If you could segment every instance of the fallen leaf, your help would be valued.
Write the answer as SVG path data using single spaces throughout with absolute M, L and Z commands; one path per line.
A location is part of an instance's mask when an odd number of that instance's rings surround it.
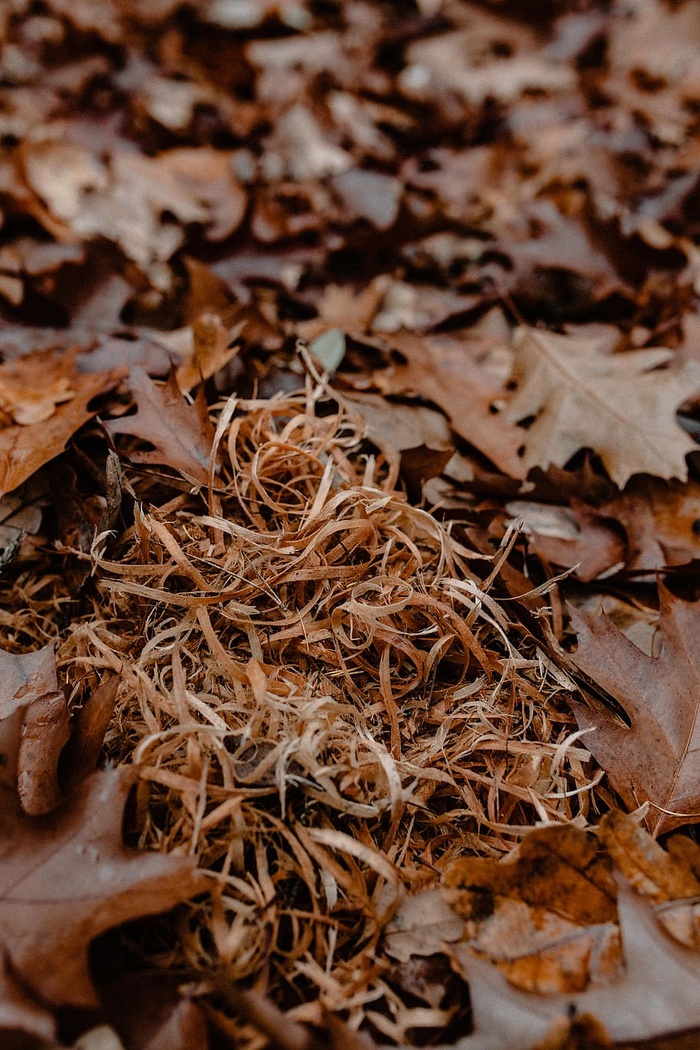
M 184 400 L 173 372 L 164 384 L 155 384 L 143 369 L 133 368 L 129 376 L 129 386 L 137 404 L 137 413 L 108 420 L 103 424 L 110 435 L 127 434 L 135 436 L 153 445 L 153 450 L 131 450 L 128 457 L 135 463 L 163 464 L 172 467 L 199 486 L 208 482 L 210 459 L 214 431 L 208 415 L 207 402 L 201 387 L 192 404 Z
M 393 225 L 399 214 L 402 192 L 402 186 L 399 180 L 386 174 L 354 167 L 332 179 L 331 186 L 341 201 L 343 210 L 342 220 L 349 223 L 362 218 L 381 231 L 386 231 Z
M 681 824 L 700 821 L 700 654 L 697 643 L 700 632 L 700 605 L 682 601 L 660 584 L 660 628 L 663 648 L 656 659 L 645 655 L 615 627 L 606 615 L 594 618 L 573 612 L 573 624 L 579 644 L 571 662 L 622 704 L 631 722 L 629 730 L 603 711 L 572 700 L 572 706 L 580 729 L 591 730 L 585 737 L 586 746 L 607 773 L 614 788 L 632 809 L 649 802 L 652 806 L 646 821 L 657 835 Z
M 536 992 L 574 992 L 583 990 L 591 980 L 598 982 L 616 974 L 618 958 L 617 934 L 615 928 L 615 888 L 610 860 L 593 836 L 571 826 L 540 829 L 526 836 L 512 864 L 466 857 L 455 860 L 446 869 L 442 883 L 443 895 L 452 908 L 466 919 L 462 942 L 496 962 L 502 972 L 521 989 Z
M 30 816 L 38 816 L 53 811 L 63 799 L 63 792 L 58 781 L 58 764 L 61 753 L 70 736 L 69 723 L 70 719 L 66 697 L 62 691 L 58 690 L 38 697 L 27 707 L 24 713 L 17 759 L 17 789 L 22 810 Z
M 212 241 L 227 237 L 239 224 L 245 211 L 246 197 L 235 176 L 230 153 L 201 149 L 176 149 L 151 157 L 124 150 L 115 150 L 106 163 L 84 145 L 64 140 L 47 138 L 43 141 L 24 143 L 23 158 L 27 180 L 50 209 L 53 216 L 68 225 L 73 232 L 88 240 L 101 236 L 117 243 L 128 257 L 154 276 L 158 283 L 163 284 L 165 279 L 153 265 L 166 262 L 184 241 L 183 223 L 202 223 Z M 166 212 L 178 217 L 179 225 L 162 219 Z
M 492 406 L 504 393 L 502 383 L 474 361 L 467 346 L 460 345 L 458 341 L 418 336 L 405 331 L 393 334 L 390 341 L 405 359 L 406 364 L 397 364 L 385 373 L 375 373 L 376 381 L 384 394 L 417 394 L 436 403 L 447 415 L 455 431 L 512 477 L 524 477 L 524 465 L 517 452 L 522 440 L 522 431 L 516 426 L 504 423 L 501 416 L 492 412 Z
M 0 494 L 6 494 L 16 489 L 42 466 L 61 453 L 70 437 L 96 413 L 87 407 L 93 399 L 116 384 L 118 376 L 114 373 L 81 374 L 74 389 L 74 395 L 70 400 L 58 405 L 50 417 L 30 425 L 14 425 L 0 428 Z
M 579 994 L 536 996 L 512 988 L 498 970 L 461 947 L 452 947 L 451 953 L 459 970 L 469 982 L 475 1033 L 457 1041 L 456 1050 L 529 1050 L 545 1039 L 554 1024 L 578 1014 L 596 1017 L 614 1041 L 646 1040 L 700 1027 L 700 1002 L 697 991 L 700 980 L 700 954 L 675 942 L 657 922 L 653 910 L 622 881 L 617 900 L 626 970 L 622 978 L 603 987 L 595 987 Z
M 58 683 L 54 645 L 50 643 L 42 649 L 24 654 L 13 654 L 0 649 L 0 675 L 3 685 L 0 689 L 0 786 L 17 793 L 22 810 L 32 817 L 54 810 L 64 798 L 64 788 L 68 791 L 95 768 L 107 724 L 113 709 L 116 677 L 102 684 L 79 712 L 71 728 L 68 702 Z M 58 764 L 62 758 L 69 762 L 67 776 L 61 777 Z
M 0 720 L 6 719 L 41 696 L 56 691 L 58 687 L 54 643 L 49 643 L 42 648 L 32 652 L 16 654 L 0 649 L 0 679 L 2 686 L 0 693 Z M 3 761 L 0 766 L 4 766 L 7 761 Z
M 328 139 L 312 111 L 304 105 L 295 104 L 276 122 L 273 134 L 268 141 L 268 152 L 265 159 L 268 179 L 279 179 L 286 174 L 296 180 L 317 179 L 345 172 L 353 166 L 353 160 L 349 153 Z
M 517 500 L 508 502 L 506 509 L 528 537 L 531 548 L 555 565 L 574 569 L 578 580 L 589 581 L 605 577 L 625 567 L 626 545 L 614 522 L 572 498 L 568 507 Z
M 232 333 L 225 325 L 217 314 L 204 313 L 191 326 L 183 331 L 189 345 L 187 358 L 177 366 L 175 374 L 178 386 L 182 392 L 190 391 L 201 382 L 216 374 L 223 367 L 238 353 L 239 347 L 230 343 L 241 330 L 241 325 Z
M 522 434 L 522 464 L 525 471 L 537 465 L 545 470 L 551 463 L 562 468 L 579 449 L 592 448 L 600 457 L 614 482 L 622 487 L 635 472 L 686 479 L 685 455 L 698 447 L 675 422 L 675 411 L 700 385 L 700 366 L 688 361 L 659 371 L 658 366 L 669 362 L 673 352 L 662 348 L 637 350 L 614 354 L 600 353 L 599 340 L 522 328 L 516 335 L 517 354 L 512 379 L 518 386 L 500 417 L 511 425 L 536 417 Z
M 555 92 L 570 89 L 573 85 L 573 70 L 566 64 L 549 61 L 536 50 L 537 36 L 533 30 L 518 22 L 480 10 L 474 5 L 468 5 L 464 14 L 465 28 L 419 41 L 408 49 L 407 59 L 414 66 L 429 72 L 430 82 L 418 81 L 424 91 L 437 85 L 444 85 L 460 93 L 467 102 L 477 106 L 489 98 L 512 103 L 523 91 L 532 90 Z M 507 47 L 507 59 L 498 48 Z M 405 83 L 412 84 L 405 75 Z
M 691 862 L 700 860 L 700 847 L 691 839 L 679 835 L 675 837 L 680 844 L 681 837 L 689 847 L 678 852 L 663 848 L 637 823 L 619 810 L 612 810 L 602 818 L 596 834 L 599 842 L 635 891 L 656 906 L 669 901 L 678 904 L 687 901 L 692 904 L 700 897 L 700 882 Z M 677 936 L 677 924 L 670 930 L 676 938 L 698 948 L 696 929 L 688 940 L 683 936 Z M 657 909 L 657 917 L 666 925 L 665 918 L 671 913 L 670 909 Z M 691 921 L 691 929 L 697 925 Z
M 11 417 L 12 421 L 24 425 L 29 425 L 43 422 L 50 418 L 59 404 L 72 400 L 78 392 L 81 378 L 75 371 L 75 358 L 78 351 L 59 353 L 47 350 L 33 352 L 21 358 L 0 365 L 0 408 Z M 41 374 L 42 382 L 39 386 L 36 382 L 37 373 Z
M 55 1005 L 96 1006 L 96 997 L 89 971 L 88 950 L 91 940 L 106 930 L 137 917 L 165 911 L 202 890 L 205 882 L 194 869 L 192 860 L 141 852 L 125 847 L 122 840 L 123 806 L 138 773 L 134 768 L 124 767 L 107 772 L 97 772 L 86 781 L 82 790 L 47 817 L 31 818 L 23 814 L 11 792 L 4 790 L 0 814 L 2 871 L 0 875 L 0 942 L 14 973 L 41 1001 Z
M 39 1046 L 48 1043 L 55 1046 L 56 1034 L 56 1024 L 52 1013 L 38 1001 L 34 999 L 15 977 L 10 966 L 5 952 L 0 959 L 0 1038 L 6 1040 L 12 1038 L 11 1033 L 22 1033 L 22 1037 L 31 1036 L 40 1041 Z M 12 1047 L 13 1043 L 5 1042 L 5 1046 Z M 18 1041 L 20 1048 L 24 1045 L 19 1038 Z
M 652 572 L 686 564 L 700 557 L 700 484 L 690 478 L 685 484 L 643 476 L 631 480 L 619 496 L 601 505 L 598 509 L 600 514 L 619 523 L 626 533 L 628 550 L 625 561 L 627 570 Z
M 345 334 L 338 328 L 328 328 L 310 342 L 308 348 L 310 354 L 322 369 L 330 374 L 335 373 L 345 354 L 346 347 Z
M 120 680 L 118 675 L 112 675 L 105 678 L 73 715 L 70 737 L 61 756 L 61 771 L 66 795 L 70 795 L 75 789 L 97 766 L 107 729 L 114 713 Z

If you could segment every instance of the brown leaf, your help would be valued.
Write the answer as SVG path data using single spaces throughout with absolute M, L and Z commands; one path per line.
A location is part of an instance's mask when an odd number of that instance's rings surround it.
M 206 226 L 210 239 L 217 240 L 227 236 L 239 225 L 245 211 L 246 196 L 235 178 L 230 154 L 210 149 L 175 149 L 150 157 L 126 149 L 113 151 L 107 163 L 84 145 L 61 139 L 24 143 L 23 160 L 27 181 L 48 206 L 54 218 L 66 223 L 72 232 L 87 240 L 101 236 L 117 243 L 128 257 L 146 270 L 169 259 L 184 241 L 183 224 L 198 222 Z M 178 226 L 163 220 L 166 211 L 178 218 Z
M 88 408 L 90 400 L 115 385 L 116 377 L 114 373 L 80 374 L 73 385 L 74 395 L 71 400 L 57 406 L 51 417 L 29 425 L 14 425 L 0 429 L 0 495 L 14 490 L 46 463 L 62 452 L 68 439 L 89 419 L 96 413 Z
M 451 862 L 442 880 L 445 899 L 466 920 L 464 940 L 476 950 L 497 962 L 502 972 L 521 989 L 539 992 L 582 991 L 591 979 L 600 980 L 615 974 L 618 959 L 616 931 L 610 924 L 615 920 L 615 890 L 610 861 L 592 835 L 570 826 L 539 829 L 525 837 L 515 861 L 508 863 L 465 857 Z
M 104 680 L 92 693 L 74 715 L 71 737 L 66 746 L 62 755 L 62 768 L 66 771 L 63 778 L 66 795 L 70 795 L 77 785 L 95 769 L 97 765 L 105 735 L 115 709 L 117 693 L 120 682 L 119 675 L 111 675 Z
M 0 959 L 0 1034 L 0 1038 L 8 1039 L 10 1032 L 33 1036 L 43 1045 L 44 1042 L 55 1045 L 56 1027 L 52 1014 L 29 994 L 12 973 L 6 953 Z M 4 1042 L 4 1045 L 10 1047 L 12 1043 Z
M 585 1014 L 597 1018 L 614 1041 L 646 1040 L 700 1026 L 700 1002 L 697 991 L 700 980 L 700 954 L 676 943 L 658 923 L 651 908 L 623 882 L 619 888 L 618 905 L 626 972 L 618 981 L 577 994 L 537 997 L 512 988 L 498 970 L 460 947 L 450 949 L 456 964 L 469 982 L 475 1032 L 454 1044 L 460 1050 L 527 1050 L 546 1038 L 553 1025 L 574 1015 Z
M 54 643 L 49 643 L 42 648 L 29 653 L 14 654 L 0 648 L 0 720 L 6 719 L 16 711 L 25 707 L 40 696 L 56 691 L 58 687 Z
M 625 568 L 651 572 L 671 566 L 683 565 L 700 557 L 700 534 L 697 523 L 700 519 L 700 484 L 692 479 L 684 484 L 646 477 L 633 478 L 619 496 L 597 508 L 601 514 L 620 523 L 627 535 L 628 551 Z
M 240 326 L 233 333 L 225 326 L 218 315 L 206 313 L 201 315 L 191 326 L 191 352 L 186 360 L 177 366 L 176 371 L 177 384 L 182 392 L 190 391 L 203 380 L 209 378 L 226 365 L 238 352 L 238 346 L 230 345 L 232 337 L 240 332 Z
M 502 419 L 510 424 L 537 417 L 522 435 L 524 468 L 562 466 L 580 449 L 587 447 L 598 453 L 612 479 L 622 487 L 635 472 L 683 479 L 688 475 L 684 456 L 698 447 L 675 422 L 676 409 L 700 384 L 700 368 L 691 361 L 661 371 L 657 366 L 668 362 L 672 352 L 661 348 L 630 351 L 618 354 L 600 353 L 599 340 L 522 328 L 516 337 L 517 355 L 513 378 L 519 387 L 502 414 Z
M 18 795 L 21 807 L 29 815 L 40 815 L 51 811 L 61 802 L 63 795 L 58 773 L 59 759 L 70 734 L 68 705 L 64 694 L 58 687 L 55 656 L 53 642 L 42 649 L 28 654 L 12 654 L 0 649 L 0 673 L 4 672 L 5 687 L 0 691 L 0 754 L 2 758 L 0 784 Z
M 46 1002 L 56 1005 L 95 1006 L 96 998 L 89 972 L 88 949 L 91 940 L 106 930 L 137 917 L 165 911 L 204 888 L 191 860 L 138 852 L 124 846 L 122 839 L 123 806 L 137 771 L 123 767 L 114 771 L 94 773 L 82 790 L 50 815 L 33 819 L 24 815 L 10 792 L 3 792 L 0 825 L 2 836 L 0 886 L 0 941 L 15 973 L 32 992 Z
M 492 412 L 491 405 L 505 393 L 501 383 L 473 360 L 468 348 L 452 340 L 416 336 L 406 331 L 391 336 L 391 342 L 406 360 L 406 364 L 397 364 L 388 374 L 376 373 L 376 379 L 385 394 L 418 394 L 437 403 L 448 416 L 455 431 L 473 445 L 501 469 L 514 477 L 523 477 L 525 472 L 522 460 L 518 457 L 518 449 L 522 442 L 522 431 Z
M 141 368 L 135 368 L 130 371 L 129 385 L 138 406 L 135 414 L 106 421 L 104 425 L 110 434 L 131 434 L 154 445 L 153 451 L 136 450 L 129 453 L 129 458 L 136 463 L 163 464 L 172 467 L 200 486 L 208 482 L 210 456 L 214 433 L 208 414 L 206 398 L 201 388 L 191 405 L 184 400 L 173 372 L 164 384 L 155 384 Z
M 10 416 L 15 423 L 29 425 L 43 422 L 52 416 L 58 404 L 72 400 L 76 395 L 79 378 L 75 373 L 74 361 L 77 351 L 64 353 L 48 350 L 38 350 L 25 356 L 0 365 L 0 408 Z M 37 375 L 41 375 L 43 381 L 37 383 Z
M 429 72 L 431 78 L 420 81 L 424 91 L 435 91 L 438 85 L 443 85 L 460 93 L 468 103 L 478 105 L 490 97 L 503 102 L 512 102 L 524 91 L 532 90 L 554 92 L 566 90 L 573 86 L 573 69 L 566 64 L 550 61 L 537 50 L 537 37 L 534 31 L 517 21 L 482 11 L 472 4 L 463 17 L 464 29 L 417 41 L 408 49 L 409 62 Z M 509 59 L 504 62 L 499 46 L 508 48 Z
M 61 753 L 70 735 L 68 706 L 62 690 L 40 696 L 27 707 L 24 716 L 18 752 L 17 769 L 17 788 L 22 809 L 27 815 L 36 816 L 50 812 L 61 802 L 63 795 L 58 779 L 58 764 Z
M 677 853 L 663 848 L 631 818 L 620 811 L 613 810 L 603 816 L 597 832 L 597 838 L 617 867 L 636 891 L 655 904 L 685 899 L 697 898 L 700 894 L 700 882 L 689 861 L 688 851 L 684 849 Z M 689 844 L 690 850 L 700 857 L 700 850 L 695 842 L 683 836 L 676 836 L 680 842 L 681 838 Z M 658 915 L 662 922 L 667 911 Z
M 614 522 L 573 498 L 568 507 L 564 507 L 518 500 L 507 503 L 505 508 L 519 522 L 533 549 L 554 565 L 574 568 L 579 580 L 588 581 L 610 575 L 612 571 L 625 567 L 626 545 Z
M 622 704 L 632 724 L 629 729 L 601 711 L 575 701 L 572 705 L 580 728 L 595 730 L 587 734 L 584 741 L 626 803 L 633 808 L 647 801 L 653 805 L 646 822 L 657 834 L 687 822 L 700 822 L 700 651 L 696 642 L 700 634 L 700 605 L 681 601 L 660 585 L 662 652 L 656 659 L 645 655 L 613 625 L 606 615 L 595 618 L 573 613 L 573 623 L 578 639 L 578 648 L 571 658 L 575 665 Z

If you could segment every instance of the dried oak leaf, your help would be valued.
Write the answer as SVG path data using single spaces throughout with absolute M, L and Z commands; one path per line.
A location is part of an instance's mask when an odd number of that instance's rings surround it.
M 413 392 L 434 402 L 447 414 L 455 431 L 486 456 L 503 471 L 513 477 L 524 477 L 526 471 L 518 452 L 523 432 L 513 424 L 504 424 L 501 417 L 492 413 L 491 406 L 503 393 L 502 385 L 497 378 L 476 363 L 468 348 L 451 339 L 422 337 L 406 332 L 397 332 L 391 336 L 391 343 L 405 359 L 405 364 L 396 365 L 386 373 L 377 372 L 374 378 L 384 394 L 405 394 Z
M 497 963 L 499 970 L 524 991 L 549 993 L 582 991 L 592 979 L 600 981 L 616 975 L 619 956 L 618 934 L 615 925 L 615 888 L 611 862 L 593 835 L 570 826 L 539 829 L 526 836 L 515 858 L 504 863 L 466 856 L 452 862 L 445 871 L 440 893 L 432 891 L 407 899 L 398 911 L 386 940 L 389 954 L 403 961 L 413 956 L 443 952 L 447 942 L 465 944 Z M 453 925 L 457 914 L 465 921 L 461 931 Z
M 690 479 L 684 484 L 646 477 L 632 479 L 622 494 L 598 507 L 599 513 L 618 522 L 626 533 L 628 548 L 626 568 L 651 572 L 671 566 L 679 566 L 700 558 L 700 535 L 697 524 L 700 520 L 700 484 Z
M 0 791 L 0 945 L 15 975 L 39 1000 L 56 1005 L 95 1006 L 97 1001 L 89 971 L 88 950 L 91 940 L 116 925 L 143 916 L 165 911 L 205 889 L 205 877 L 196 871 L 192 860 L 136 851 L 125 846 L 122 839 L 123 808 L 130 788 L 138 774 L 132 766 L 95 773 L 85 782 L 81 791 L 48 816 L 32 818 L 22 813 L 12 792 Z
M 505 508 L 527 536 L 531 548 L 552 564 L 573 569 L 578 579 L 588 581 L 610 575 L 625 566 L 626 545 L 614 522 L 607 519 L 593 508 L 573 498 L 568 507 L 525 500 L 511 500 Z
M 58 805 L 63 796 L 58 780 L 58 763 L 60 754 L 69 736 L 69 714 L 66 699 L 58 684 L 54 646 L 50 643 L 38 651 L 16 655 L 0 649 L 0 782 L 0 786 L 17 793 L 23 812 L 33 815 L 49 812 Z
M 17 793 L 22 810 L 30 816 L 42 815 L 55 809 L 76 786 L 96 768 L 106 730 L 113 713 L 119 681 L 118 675 L 107 677 L 72 715 L 64 693 L 59 687 L 53 642 L 39 650 L 24 654 L 13 654 L 0 648 L 0 787 Z
M 0 496 L 13 491 L 46 463 L 61 453 L 70 437 L 96 413 L 87 407 L 91 400 L 115 385 L 117 378 L 116 373 L 99 373 L 95 374 L 79 374 L 74 378 L 71 399 L 57 405 L 50 417 L 27 425 L 18 424 L 0 428 Z
M 207 485 L 214 430 L 208 416 L 206 399 L 202 387 L 191 404 L 184 400 L 173 371 L 163 385 L 152 381 L 143 369 L 135 368 L 130 371 L 129 386 L 138 406 L 137 413 L 106 421 L 104 425 L 110 434 L 130 434 L 154 445 L 153 450 L 132 450 L 128 456 L 133 462 L 166 465 L 175 468 L 188 479 L 199 485 Z
M 461 947 L 452 948 L 451 953 L 459 970 L 469 982 L 475 1031 L 455 1044 L 456 1050 L 527 1050 L 539 1044 L 562 1019 L 583 1015 L 597 1018 L 614 1041 L 644 1040 L 700 1027 L 700 954 L 675 942 L 657 922 L 653 910 L 622 881 L 618 895 L 618 908 L 626 970 L 622 979 L 575 995 L 536 996 L 512 988 L 498 970 Z
M 660 584 L 660 628 L 662 639 L 662 653 L 656 658 L 645 655 L 617 629 L 606 615 L 593 618 L 573 612 L 572 619 L 579 646 L 570 659 L 576 666 L 621 703 L 631 722 L 629 729 L 603 711 L 575 701 L 572 705 L 580 729 L 595 730 L 586 734 L 585 744 L 608 775 L 613 786 L 631 809 L 649 801 L 652 807 L 646 822 L 657 835 L 687 822 L 700 822 L 700 648 L 700 604 L 684 602 Z
M 0 693 L 0 721 L 10 717 L 18 710 L 25 707 L 38 697 L 47 693 L 56 691 L 58 687 L 54 643 L 49 643 L 41 649 L 22 654 L 14 654 L 0 649 L 0 679 L 2 686 Z M 4 768 L 7 764 L 4 759 L 0 764 L 0 768 Z
M 673 352 L 664 348 L 651 348 L 616 354 L 601 353 L 599 337 L 587 338 L 583 334 L 565 335 L 523 328 L 515 336 L 517 351 L 512 379 L 518 387 L 499 418 L 510 425 L 535 417 L 522 436 L 524 468 L 556 466 L 563 467 L 575 452 L 585 447 L 593 449 L 600 457 L 614 482 L 622 488 L 635 472 L 684 479 L 688 476 L 684 455 L 698 447 L 675 422 L 675 411 L 700 385 L 700 366 L 690 361 L 661 370 L 657 367 L 668 362 Z
M 52 129 L 56 138 L 23 143 L 22 154 L 25 173 L 29 185 L 48 207 L 54 220 L 59 220 L 72 235 L 88 240 L 102 236 L 118 244 L 126 256 L 147 271 L 151 270 L 161 280 L 157 265 L 167 261 L 185 240 L 184 227 L 190 223 L 202 224 L 211 240 L 223 239 L 236 229 L 243 217 L 247 199 L 234 174 L 231 154 L 206 148 L 169 150 L 155 157 L 115 149 L 107 163 L 81 144 L 68 141 Z M 165 221 L 165 212 L 175 217 L 176 223 Z

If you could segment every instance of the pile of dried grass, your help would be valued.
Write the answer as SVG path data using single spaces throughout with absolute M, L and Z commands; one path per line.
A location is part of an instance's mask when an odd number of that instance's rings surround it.
M 209 900 L 191 907 L 181 948 L 199 972 L 221 967 L 234 980 L 254 979 L 302 1017 L 313 1017 L 312 1001 L 348 1011 L 357 1026 L 369 1004 L 384 1000 L 380 1011 L 398 1011 L 397 996 L 384 981 L 381 935 L 401 889 L 435 879 L 431 866 L 466 852 L 501 855 L 536 821 L 572 819 L 585 826 L 590 803 L 588 753 L 574 745 L 572 719 L 547 700 L 556 694 L 533 650 L 518 651 L 524 635 L 513 630 L 504 607 L 488 594 L 499 566 L 464 547 L 437 518 L 405 501 L 386 459 L 363 444 L 362 423 L 311 381 L 302 394 L 220 405 L 211 490 L 154 503 L 163 477 L 133 476 L 139 499 L 133 526 L 95 558 L 96 597 L 91 616 L 73 624 L 59 648 L 59 662 L 79 704 L 107 670 L 120 674 L 118 714 L 105 743 L 109 761 L 142 765 L 142 846 L 197 855 L 217 887 Z M 35 634 L 47 634 L 48 604 L 25 577 L 23 600 L 33 612 Z

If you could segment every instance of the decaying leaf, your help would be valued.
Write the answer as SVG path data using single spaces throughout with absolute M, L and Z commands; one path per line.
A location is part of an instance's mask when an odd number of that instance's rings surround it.
M 582 991 L 592 979 L 599 982 L 616 973 L 618 950 L 616 929 L 610 925 L 615 919 L 615 888 L 610 861 L 593 836 L 572 827 L 554 827 L 533 832 L 525 839 L 513 864 L 500 864 L 480 858 L 463 858 L 450 864 L 443 880 L 443 893 L 456 912 L 466 919 L 464 940 L 477 951 L 497 961 L 502 972 L 520 988 L 535 992 Z
M 69 400 L 57 405 L 54 412 L 42 421 L 25 425 L 15 424 L 0 429 L 0 492 L 4 494 L 13 491 L 46 463 L 61 453 L 70 437 L 89 419 L 96 413 L 87 406 L 93 399 L 116 384 L 115 374 L 82 374 L 74 387 L 74 396 Z
M 50 643 L 42 649 L 24 654 L 13 654 L 0 649 L 0 668 L 3 684 L 0 694 L 0 784 L 11 792 L 17 792 L 21 806 L 25 813 L 36 815 L 48 812 L 57 806 L 63 796 L 58 781 L 58 760 L 69 734 L 68 725 L 69 717 L 66 699 L 58 684 L 54 644 Z
M 14 654 L 0 649 L 0 674 L 2 681 L 2 691 L 0 695 L 0 720 L 5 720 L 18 710 L 25 707 L 38 697 L 56 691 L 58 686 L 54 643 L 49 643 L 41 649 L 22 654 Z
M 109 677 L 97 688 L 72 719 L 66 697 L 58 682 L 54 644 L 50 643 L 40 650 L 24 654 L 13 654 L 0 649 L 0 673 L 3 683 L 0 692 L 0 786 L 17 793 L 22 811 L 32 817 L 49 813 L 96 767 L 107 726 L 113 712 L 118 680 L 116 676 Z
M 157 384 L 139 367 L 130 372 L 129 385 L 137 403 L 137 413 L 104 422 L 109 434 L 130 434 L 152 444 L 153 450 L 132 450 L 129 455 L 134 462 L 170 465 L 198 485 L 206 485 L 209 475 L 209 464 L 214 431 L 208 415 L 206 398 L 201 388 L 193 403 L 189 404 L 183 398 L 173 372 L 165 384 Z
M 600 353 L 598 339 L 521 328 L 516 338 L 517 352 L 513 377 L 518 388 L 501 415 L 506 422 L 516 423 L 536 417 L 522 437 L 524 468 L 562 466 L 581 448 L 592 448 L 600 457 L 613 480 L 622 487 L 635 472 L 686 479 L 685 455 L 698 447 L 675 422 L 675 411 L 700 385 L 700 366 L 688 361 L 660 371 L 658 366 L 668 363 L 672 355 L 667 349 L 645 349 L 616 354 Z
M 700 1027 L 700 1002 L 697 991 L 700 980 L 700 954 L 675 942 L 658 923 L 651 908 L 622 881 L 618 893 L 618 907 L 626 971 L 622 978 L 604 987 L 596 987 L 580 994 L 537 997 L 512 988 L 497 969 L 460 947 L 450 949 L 456 964 L 470 983 L 475 1034 L 458 1041 L 455 1045 L 459 1050 L 521 1050 L 533 1048 L 545 1039 L 555 1024 L 579 1014 L 595 1017 L 614 1041 L 645 1040 Z
M 123 807 L 137 771 L 124 768 L 93 774 L 80 791 L 49 816 L 34 818 L 24 815 L 10 792 L 4 790 L 0 814 L 2 869 L 0 876 L 0 942 L 14 974 L 42 1001 L 56 1005 L 93 1006 L 96 1002 L 87 960 L 90 941 L 104 931 L 136 917 L 161 912 L 201 891 L 204 885 L 191 860 L 144 853 L 125 847 L 122 840 Z
M 176 369 L 177 384 L 182 392 L 190 391 L 200 382 L 209 378 L 226 365 L 238 351 L 238 346 L 232 344 L 232 338 L 240 332 L 242 326 L 238 326 L 234 332 L 229 331 L 218 315 L 206 313 L 200 316 L 193 324 L 186 332 L 190 344 L 187 357 Z
M 246 197 L 234 174 L 230 154 L 212 150 L 174 149 L 151 158 L 132 151 L 113 149 L 108 164 L 82 144 L 48 138 L 25 144 L 23 160 L 27 179 L 34 190 L 50 207 L 52 214 L 86 239 L 102 236 L 117 242 L 127 256 L 147 270 L 169 258 L 184 240 L 182 226 L 162 220 L 166 210 L 183 223 L 197 222 L 207 226 L 212 239 L 224 238 L 237 227 L 245 209 Z M 154 270 L 156 281 L 163 278 Z
M 566 825 L 532 830 L 512 857 L 500 862 L 465 856 L 447 865 L 440 890 L 434 889 L 404 899 L 387 933 L 388 952 L 404 964 L 413 958 L 448 953 L 469 983 L 475 1033 L 456 1045 L 497 1050 L 538 1045 L 555 1022 L 586 1015 L 616 1039 L 640 1039 L 663 1035 L 700 1024 L 696 997 L 688 994 L 700 971 L 695 915 L 699 891 L 700 849 L 683 836 L 674 837 L 665 851 L 627 815 L 612 811 L 593 835 Z M 458 914 L 465 921 L 461 932 L 455 922 Z M 649 1004 L 640 1003 L 648 993 Z
M 517 426 L 507 424 L 491 411 L 491 405 L 505 394 L 502 384 L 473 360 L 468 348 L 453 340 L 425 338 L 405 332 L 392 335 L 392 343 L 406 360 L 406 365 L 396 365 L 388 375 L 377 378 L 385 394 L 417 393 L 439 405 L 448 416 L 455 431 L 512 477 L 523 477 L 526 471 L 518 453 L 523 434 Z
M 652 805 L 646 821 L 657 834 L 682 824 L 700 821 L 700 656 L 697 640 L 700 635 L 700 606 L 678 599 L 660 585 L 662 652 L 656 659 L 645 655 L 603 616 L 595 618 L 574 613 L 573 620 L 579 646 L 571 658 L 575 665 L 615 698 L 627 712 L 631 725 L 629 729 L 610 717 L 577 701 L 572 704 L 580 728 L 595 730 L 586 736 L 586 745 L 606 772 L 615 788 L 630 807 L 635 808 L 648 801 Z

